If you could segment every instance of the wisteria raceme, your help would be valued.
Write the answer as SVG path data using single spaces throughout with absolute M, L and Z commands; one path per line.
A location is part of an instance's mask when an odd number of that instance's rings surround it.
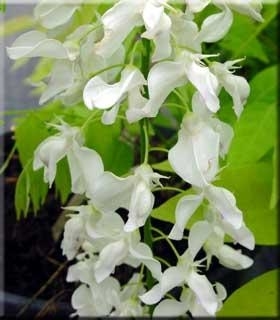
M 20 36 L 6 51 L 11 59 L 42 57 L 52 59 L 52 67 L 42 87 L 41 104 L 53 98 L 59 99 L 66 105 L 74 105 L 82 101 L 91 112 L 102 111 L 101 122 L 105 125 L 113 125 L 122 113 L 129 124 L 157 117 L 162 111 L 166 101 L 176 88 L 191 85 L 193 93 L 179 129 L 177 142 L 168 152 L 168 159 L 175 173 L 184 181 L 192 186 L 192 193 L 181 197 L 174 212 L 175 222 L 167 238 L 181 240 L 190 219 L 200 206 L 204 205 L 204 219 L 193 224 L 189 230 L 188 245 L 183 254 L 177 256 L 177 264 L 164 270 L 150 247 L 141 237 L 140 228 L 145 228 L 154 206 L 155 198 L 153 190 L 163 188 L 160 178 L 169 183 L 169 178 L 153 171 L 148 159 L 138 162 L 132 172 L 120 177 L 104 169 L 102 158 L 96 151 L 86 146 L 82 128 L 71 125 L 60 119 L 58 124 L 51 124 L 59 133 L 41 142 L 34 153 L 33 170 L 44 169 L 44 180 L 51 187 L 56 177 L 57 163 L 66 156 L 69 165 L 71 180 L 71 191 L 76 194 L 85 194 L 84 205 L 66 208 L 72 212 L 64 228 L 64 237 L 61 247 L 68 260 L 76 260 L 75 264 L 69 267 L 67 281 L 81 283 L 72 296 L 72 305 L 77 316 L 149 316 L 149 305 L 157 304 L 152 316 L 181 316 L 189 312 L 194 316 L 214 316 L 221 308 L 227 292 L 222 284 L 210 282 L 202 272 L 203 267 L 209 268 L 213 255 L 225 267 L 236 270 L 249 268 L 254 261 L 224 242 L 226 236 L 250 250 L 254 249 L 254 236 L 243 221 L 243 214 L 237 205 L 238 201 L 230 190 L 214 185 L 220 170 L 220 160 L 225 158 L 234 134 L 232 127 L 218 118 L 217 113 L 222 107 L 219 97 L 222 87 L 231 96 L 233 109 L 237 117 L 241 116 L 250 88 L 245 78 L 233 73 L 242 59 L 230 61 L 219 61 L 219 52 L 212 54 L 203 53 L 204 44 L 220 41 L 230 30 L 233 20 L 233 11 L 250 17 L 261 22 L 261 1 L 210 1 L 126 0 L 114 1 L 101 16 L 93 11 L 90 23 L 72 23 L 76 14 L 80 14 L 84 1 L 49 3 L 43 0 L 35 7 L 34 16 L 41 26 L 39 31 L 30 31 Z M 116 267 L 124 263 L 138 270 L 122 289 L 119 282 L 113 275 Z M 198 26 L 195 19 L 196 14 L 213 4 L 218 12 L 209 16 Z M 168 298 L 166 294 L 175 287 L 183 288 L 179 300 Z M 157 283 L 153 286 L 148 285 L 143 273 L 146 267 Z M 132 49 L 125 41 L 134 32 L 137 36 Z M 138 44 L 148 42 L 151 58 L 144 49 L 137 50 Z M 119 208 L 127 209 L 127 220 L 123 220 L 117 212 Z M 204 249 L 205 259 L 196 260 L 200 249 Z M 148 57 L 148 70 L 144 70 L 142 61 Z

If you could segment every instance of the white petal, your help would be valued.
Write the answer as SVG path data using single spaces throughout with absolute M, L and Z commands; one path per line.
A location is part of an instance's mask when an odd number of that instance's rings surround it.
M 128 108 L 126 112 L 126 117 L 129 123 L 132 123 L 137 121 L 145 117 L 147 116 L 143 110 L 148 100 L 142 96 L 141 91 L 140 93 L 140 88 L 133 88 L 128 94 Z
M 203 197 L 202 195 L 188 195 L 182 198 L 181 198 L 177 204 L 175 213 L 176 217 L 176 222 L 170 233 L 168 237 L 175 240 L 180 240 L 183 236 L 184 230 L 188 221 L 192 215 L 200 205 L 202 203 Z
M 77 309 L 77 314 L 80 316 L 88 317 L 94 315 L 96 315 L 96 311 L 94 306 L 92 303 L 92 297 L 91 290 L 86 285 L 82 284 L 75 290 L 73 294 L 71 299 L 71 303 L 74 309 Z
M 185 0 L 186 4 L 187 4 L 187 8 L 192 12 L 196 13 L 202 11 L 210 2 L 210 0 Z
M 184 84 L 186 84 L 187 80 L 184 74 L 181 63 L 173 62 L 166 61 L 155 64 L 151 69 L 148 76 L 149 101 L 147 103 L 144 109 L 144 111 L 148 117 L 155 117 L 157 114 L 161 106 L 167 97 L 173 90 L 175 88 Z M 164 81 L 161 80 L 164 79 Z
M 202 120 L 209 121 L 210 117 L 214 114 L 207 108 L 207 106 L 203 98 L 197 90 L 193 95 L 192 100 L 192 109 L 195 114 L 199 116 Z
M 158 261 L 153 258 L 153 254 L 149 246 L 143 243 L 138 243 L 138 245 L 134 247 L 131 246 L 129 250 L 131 255 L 135 258 L 142 262 L 151 272 L 154 278 L 158 280 L 160 279 L 162 273 L 161 272 L 161 265 Z
M 89 109 L 95 108 L 102 109 L 107 109 L 112 107 L 117 103 L 121 101 L 125 94 L 131 90 L 142 85 L 146 82 L 143 76 L 139 70 L 134 67 L 128 66 L 122 71 L 121 76 L 121 80 L 117 83 L 110 85 L 103 81 L 100 76 L 93 77 L 91 80 L 89 80 L 84 89 L 83 95 L 84 101 L 86 105 Z
M 144 225 L 146 221 L 152 210 L 154 203 L 154 196 L 151 191 L 148 185 L 143 181 L 139 181 L 136 185 L 133 190 L 131 197 L 129 208 L 128 220 L 125 225 L 124 229 L 126 232 L 130 232 Z
M 229 246 L 227 245 L 223 245 L 219 251 L 219 253 L 216 258 L 218 258 L 220 263 L 228 268 L 232 269 L 237 270 L 245 269 L 251 267 L 253 263 L 253 260 L 245 255 L 241 254 L 239 251 L 235 250 Z
M 208 16 L 203 22 L 198 37 L 198 41 L 203 42 L 216 42 L 220 40 L 226 35 L 230 28 L 232 24 L 233 20 L 233 16 L 230 9 L 226 6 L 224 6 L 222 12 Z
M 54 97 L 65 90 L 69 88 L 73 85 L 73 75 L 72 64 L 70 61 L 64 60 L 58 60 L 54 65 L 52 71 L 50 80 L 46 89 L 40 98 L 39 103 L 40 105 L 43 104 L 50 99 Z
M 120 1 L 116 4 L 103 15 L 101 19 L 104 26 L 104 36 L 100 42 L 96 44 L 96 50 L 97 54 L 105 57 L 109 57 L 111 55 L 119 48 L 121 44 L 134 27 L 142 25 L 143 23 L 140 13 L 140 9 L 142 8 L 142 1 L 136 0 L 132 1 L 124 0 Z
M 189 20 L 185 15 L 179 16 L 181 15 L 173 15 L 172 17 L 171 15 L 172 23 L 172 33 L 175 37 L 176 38 L 176 42 L 178 46 L 188 48 L 196 52 L 200 53 L 201 51 L 201 43 L 197 40 L 198 32 L 198 28 L 197 24 L 193 21 Z
M 219 134 L 220 138 L 220 155 L 223 159 L 225 157 L 228 152 L 230 145 L 234 135 L 234 131 L 232 127 L 228 124 L 219 120 L 218 118 L 211 118 L 209 121 L 209 122 L 214 130 Z
M 206 276 L 197 274 L 197 273 L 193 271 L 189 274 L 187 282 L 189 286 L 195 293 L 200 303 L 207 312 L 211 315 L 215 315 L 216 310 L 217 312 L 218 303 L 216 295 L 211 283 L 209 281 Z
M 157 305 L 153 313 L 153 317 L 178 317 L 183 315 L 187 312 L 188 308 L 188 307 L 185 303 L 170 299 L 165 299 L 167 300 L 164 300 Z
M 49 183 L 50 188 L 56 176 L 56 163 L 60 161 L 66 154 L 69 148 L 69 142 L 67 138 L 58 136 L 52 136 L 43 141 L 36 149 L 34 153 L 33 170 L 37 170 L 44 167 L 44 181 Z
M 232 75 L 233 74 L 228 74 L 225 78 L 222 84 L 227 92 L 232 96 L 233 102 L 233 108 L 237 116 L 239 117 L 242 113 L 244 104 L 246 104 L 247 99 L 250 93 L 250 87 L 246 79 L 240 76 Z
M 243 222 L 242 212 L 238 208 L 236 205 L 236 200 L 233 194 L 229 191 L 227 189 L 211 185 L 205 189 L 205 195 L 210 203 L 212 205 L 218 210 L 221 215 L 221 218 L 224 219 L 236 229 L 240 228 Z
M 120 83 L 116 83 L 112 85 L 108 84 L 99 76 L 95 76 L 95 77 L 89 80 L 84 88 L 83 95 L 83 99 L 86 106 L 90 109 L 96 108 L 101 109 L 108 109 L 110 108 L 119 102 L 122 96 L 120 92 L 121 91 L 120 87 Z
M 262 1 L 258 0 L 250 1 L 252 0 L 245 0 L 239 1 L 241 0 L 237 1 L 229 1 L 229 6 L 234 10 L 242 14 L 248 15 L 249 16 L 260 22 L 263 22 L 264 20 L 261 15 L 260 12 L 262 8 Z
M 116 120 L 120 106 L 118 103 L 116 105 L 109 110 L 107 111 L 106 109 L 103 113 L 102 118 L 102 123 L 106 125 L 110 125 L 114 123 Z
M 201 95 L 210 111 L 214 112 L 218 111 L 220 107 L 219 100 L 217 96 L 218 85 L 218 81 L 215 75 L 211 73 L 208 67 L 202 66 L 195 62 L 196 61 L 192 61 L 187 64 L 185 71 L 188 78 L 193 85 L 194 85 Z
M 118 239 L 120 233 L 122 233 L 123 229 L 124 223 L 121 217 L 116 213 L 104 214 L 100 214 L 99 211 L 96 215 L 92 214 L 90 216 L 87 220 L 86 223 L 86 229 L 87 233 L 91 238 L 95 240 L 101 238 L 115 239 L 114 238 Z M 96 243 L 96 241 L 93 242 Z
M 88 192 L 94 188 L 95 181 L 103 174 L 104 168 L 102 160 L 99 154 L 95 151 L 86 147 L 81 147 L 76 144 L 74 144 L 72 149 L 68 150 L 67 156 L 71 177 L 71 182 L 72 184 L 71 191 L 75 193 L 81 194 L 85 192 Z
M 61 245 L 61 247 L 63 251 L 63 255 L 66 255 L 68 260 L 72 260 L 75 257 L 85 238 L 84 229 L 84 224 L 82 219 L 78 216 L 76 216 L 67 221 L 64 228 L 64 232 L 63 239 Z
M 26 58 L 35 57 L 44 57 L 60 59 L 68 59 L 68 53 L 62 44 L 62 43 L 57 40 L 53 39 L 48 39 L 44 33 L 37 31 L 30 31 L 23 34 L 17 38 L 14 42 L 11 47 L 7 47 L 7 52 L 8 56 L 12 59 Z
M 116 176 L 109 172 L 103 172 L 105 173 L 95 181 L 94 188 L 89 191 L 89 196 L 95 206 L 101 211 L 105 213 L 114 211 L 121 207 L 128 209 L 130 201 L 131 193 L 133 189 L 134 181 L 134 177 L 130 176 L 126 178 L 121 178 Z
M 195 115 L 189 115 L 183 119 L 182 128 L 179 132 L 178 141 L 174 147 L 170 149 L 168 156 L 169 162 L 176 173 L 187 182 L 198 187 L 203 187 L 213 180 L 217 172 L 218 168 L 219 142 L 219 135 L 208 125 L 204 122 L 200 121 Z
M 138 297 L 145 303 L 145 304 L 150 305 L 157 303 L 162 297 L 161 289 L 159 284 L 156 284 L 154 287 L 144 294 Z
M 169 16 L 165 14 L 163 6 L 154 5 L 153 3 L 148 1 L 145 6 L 143 12 L 143 18 L 145 25 L 147 31 L 142 34 L 141 36 L 148 39 L 153 39 L 155 43 L 155 51 L 152 57 L 152 61 L 156 61 L 167 58 L 171 55 L 170 37 L 171 21 Z
M 74 12 L 78 9 L 79 5 L 82 1 L 80 0 L 76 0 L 74 4 L 65 4 L 55 3 L 51 3 L 47 0 L 43 0 L 35 7 L 34 11 L 34 15 L 36 19 L 40 21 L 40 22 L 45 28 L 52 29 L 56 27 L 64 24 L 73 16 Z
M 99 283 L 108 277 L 114 270 L 117 265 L 121 264 L 125 257 L 127 256 L 128 250 L 126 243 L 122 240 L 120 240 L 107 245 L 100 253 L 99 258 L 95 265 L 95 276 L 97 283 Z
M 253 234 L 244 224 L 238 229 L 233 228 L 230 224 L 225 221 L 223 223 L 223 228 L 227 234 L 229 234 L 236 242 L 249 249 L 249 250 L 253 250 L 255 246 L 255 239 Z
M 182 270 L 177 267 L 170 267 L 164 271 L 161 278 L 160 283 L 161 290 L 162 294 L 163 295 L 175 287 L 183 285 L 184 281 L 184 275 L 182 271 Z
M 194 259 L 197 254 L 209 236 L 212 232 L 212 226 L 206 221 L 198 221 L 191 227 L 188 239 L 189 249 L 193 259 Z

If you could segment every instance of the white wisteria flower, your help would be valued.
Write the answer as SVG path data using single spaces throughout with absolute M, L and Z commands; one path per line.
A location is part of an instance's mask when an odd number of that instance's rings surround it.
M 198 221 L 191 227 L 189 235 L 189 246 L 192 248 L 199 247 L 203 246 L 207 256 L 207 264 L 209 265 L 211 261 L 212 256 L 216 256 L 222 265 L 228 268 L 237 270 L 249 268 L 253 263 L 252 259 L 244 255 L 237 250 L 233 249 L 231 246 L 224 244 L 224 239 L 225 233 L 223 229 L 217 224 L 206 221 Z
M 57 95 L 65 105 L 72 105 L 83 100 L 83 90 L 87 82 L 92 76 L 92 75 L 100 73 L 101 78 L 107 81 L 112 81 L 121 69 L 117 67 L 110 69 L 110 66 L 122 64 L 124 60 L 124 49 L 122 46 L 112 55 L 107 59 L 100 56 L 95 53 L 95 44 L 101 36 L 100 33 L 100 28 L 94 24 L 86 24 L 80 26 L 72 33 L 66 37 L 65 43 L 69 47 L 71 47 L 77 51 L 77 58 L 73 61 L 65 59 L 56 60 L 52 68 L 47 87 L 45 89 L 40 99 L 39 103 L 42 104 Z M 101 72 L 106 69 L 106 71 Z
M 233 102 L 233 108 L 235 112 L 238 117 L 240 116 L 243 110 L 243 106 L 245 105 L 250 92 L 250 86 L 245 78 L 237 75 L 234 75 L 232 70 L 240 68 L 233 65 L 243 60 L 244 59 L 237 59 L 239 60 L 228 61 L 223 64 L 218 62 L 213 62 L 210 67 L 212 71 L 217 77 L 219 81 L 220 86 L 224 87 L 225 90 L 232 96 Z
M 165 299 L 160 302 L 156 307 L 153 313 L 153 317 L 168 317 L 166 316 L 172 317 L 177 316 L 177 317 L 185 315 L 188 310 L 193 317 L 207 317 L 211 316 L 203 307 L 200 303 L 196 295 L 191 289 L 184 287 L 180 297 L 180 301 L 173 299 Z M 222 302 L 227 296 L 226 290 L 222 284 L 215 282 L 214 286 L 216 293 L 218 304 L 217 312 L 221 309 L 223 304 Z
M 250 16 L 252 18 L 260 22 L 264 21 L 260 13 L 260 12 L 262 8 L 262 1 L 260 0 L 237 0 L 239 1 L 226 0 L 220 1 L 222 0 L 212 0 L 214 1 L 206 0 L 185 0 L 185 1 L 187 5 L 187 9 L 191 12 L 196 13 L 201 12 L 204 8 L 210 4 L 214 4 L 216 6 L 220 8 L 221 7 L 227 6 L 231 9 L 236 11 L 239 13 Z
M 154 278 L 159 279 L 161 275 L 161 266 L 159 262 L 153 258 L 153 254 L 149 246 L 141 241 L 139 230 L 136 230 L 132 232 L 124 232 L 124 223 L 121 217 L 116 213 L 108 213 L 106 214 L 102 214 L 98 222 L 94 221 L 90 222 L 86 227 L 87 233 L 92 240 L 94 245 L 95 240 L 103 239 L 107 242 L 100 251 L 98 258 L 94 266 L 94 272 L 96 281 L 99 283 L 108 277 L 114 271 L 115 267 L 124 263 L 125 263 L 134 267 L 138 267 L 142 263 L 150 270 Z
M 171 48 L 169 40 L 170 36 L 171 21 L 169 16 L 164 11 L 164 6 L 167 1 L 165 0 L 120 0 L 100 18 L 104 26 L 104 36 L 98 45 L 97 53 L 108 58 L 119 47 L 131 31 L 136 27 L 145 25 L 146 30 L 141 36 L 145 38 L 152 39 L 155 43 L 155 51 L 153 55 L 153 59 L 154 61 L 170 57 L 171 52 Z
M 123 70 L 121 74 L 121 78 L 119 82 L 113 84 L 109 84 L 103 80 L 101 76 L 96 76 L 89 80 L 86 85 L 83 92 L 83 97 L 85 105 L 90 109 L 97 108 L 97 109 L 106 110 L 111 109 L 110 111 L 106 111 L 103 117 L 103 122 L 110 124 L 114 122 L 116 118 L 121 102 L 128 96 L 132 104 L 127 107 L 130 109 L 139 108 L 136 106 L 140 97 L 140 104 L 142 104 L 142 101 L 147 101 L 141 96 L 140 91 L 143 85 L 146 84 L 146 80 L 140 71 L 135 67 L 131 65 L 127 65 Z
M 166 293 L 172 289 L 179 286 L 188 285 L 188 286 L 201 306 L 210 315 L 215 315 L 219 305 L 219 299 L 216 294 L 211 283 L 209 281 L 205 275 L 200 275 L 197 270 L 199 263 L 194 261 L 195 256 L 200 248 L 196 247 L 196 251 L 187 249 L 183 255 L 179 259 L 176 267 L 170 267 L 163 272 L 158 284 L 157 284 L 145 294 L 140 296 L 140 299 L 147 304 L 154 304 L 161 300 Z
M 115 301 L 120 291 L 120 286 L 118 282 L 115 278 L 109 277 L 100 283 L 92 282 L 88 285 L 82 284 L 75 290 L 72 296 L 71 301 L 72 307 L 77 311 L 71 315 L 73 316 L 77 315 L 81 317 L 106 316 L 109 315 L 115 304 Z
M 141 301 L 138 296 L 139 295 L 144 293 L 145 289 L 142 281 L 142 277 L 139 273 L 135 273 L 121 291 L 118 297 L 118 302 L 114 305 L 115 311 L 111 312 L 110 316 L 117 317 L 134 317 L 149 316 L 149 311 L 147 306 L 143 306 Z
M 101 215 L 92 205 L 82 205 L 80 206 L 69 206 L 63 209 L 73 212 L 67 215 L 71 218 L 65 223 L 64 230 L 63 239 L 61 244 L 61 248 L 64 256 L 65 254 L 69 261 L 75 258 L 80 256 L 78 254 L 81 248 L 89 255 L 93 258 L 91 254 L 97 253 L 108 243 L 105 241 L 96 241 L 92 242 L 90 237 L 87 231 L 90 227 L 93 222 L 98 225 Z M 73 267 L 73 271 L 81 267 L 89 267 L 89 263 L 80 262 Z M 84 280 L 79 280 L 87 283 L 86 278 L 88 278 L 89 272 L 81 275 Z M 93 264 L 93 260 L 91 258 L 91 264 Z M 84 256 L 82 254 L 81 258 Z
M 149 93 L 149 100 L 144 104 L 136 109 L 130 116 L 131 122 L 137 121 L 145 117 L 155 117 L 158 113 L 163 103 L 168 96 L 175 88 L 187 84 L 189 80 L 200 94 L 205 104 L 210 111 L 217 112 L 220 107 L 218 96 L 218 78 L 211 72 L 209 68 L 202 63 L 201 59 L 208 57 L 210 55 L 204 55 L 184 50 L 178 55 L 175 61 L 166 61 L 160 62 L 154 65 L 149 72 L 147 81 Z M 164 82 L 160 81 L 165 78 Z
M 228 152 L 232 140 L 234 135 L 234 132 L 231 126 L 215 117 L 213 112 L 208 109 L 204 101 L 199 93 L 195 92 L 192 98 L 192 109 L 194 114 L 202 121 L 208 125 L 216 132 L 219 134 L 219 154 L 223 159 Z
M 150 166 L 143 164 L 135 169 L 134 175 L 130 175 L 124 178 L 118 177 L 109 172 L 105 172 L 99 179 L 97 179 L 93 189 L 89 193 L 89 197 L 93 205 L 103 212 L 109 212 L 117 210 L 119 208 L 124 208 L 128 210 L 128 219 L 123 229 L 127 232 L 133 231 L 144 225 L 153 208 L 154 202 L 154 196 L 152 192 L 152 189 L 157 186 L 161 186 L 159 179 L 167 177 L 154 172 Z
M 78 54 L 77 48 L 68 43 L 63 43 L 55 39 L 50 38 L 44 33 L 40 31 L 32 30 L 34 31 L 29 31 L 19 36 L 13 43 L 11 47 L 7 47 L 7 52 L 8 56 L 12 59 L 28 58 L 35 57 L 42 57 L 60 59 L 64 59 L 75 60 Z
M 52 2 L 48 0 L 41 0 L 34 9 L 34 15 L 35 19 L 39 21 L 42 26 L 48 29 L 52 29 L 65 24 L 70 20 L 75 12 L 79 7 L 83 0 L 67 0 L 67 3 L 63 0 L 57 0 Z
M 59 132 L 57 135 L 51 136 L 39 144 L 34 153 L 33 167 L 34 171 L 44 167 L 44 180 L 51 187 L 56 175 L 56 164 L 66 156 L 68 160 L 72 185 L 71 190 L 76 193 L 82 193 L 86 192 L 91 188 L 95 181 L 104 171 L 103 163 L 101 158 L 98 153 L 91 149 L 83 146 L 83 138 L 79 128 L 70 126 L 61 120 L 61 125 L 51 124 L 50 125 L 56 128 Z
M 216 120 L 212 121 L 211 116 L 205 112 L 206 107 L 199 103 L 199 95 L 195 95 L 193 100 L 197 102 L 194 103 L 196 113 L 187 114 L 183 120 L 178 136 L 178 142 L 169 150 L 168 157 L 170 163 L 175 172 L 184 180 L 192 185 L 197 194 L 187 195 L 181 198 L 177 204 L 175 213 L 176 221 L 169 235 L 170 238 L 178 240 L 182 238 L 185 226 L 192 215 L 205 199 L 215 208 L 226 221 L 236 229 L 240 228 L 243 222 L 242 217 L 242 213 L 236 205 L 236 200 L 233 194 L 225 188 L 215 186 L 212 184 L 219 171 L 219 154 L 224 154 L 228 147 L 232 137 L 230 128 Z M 221 127 L 217 131 L 217 123 Z

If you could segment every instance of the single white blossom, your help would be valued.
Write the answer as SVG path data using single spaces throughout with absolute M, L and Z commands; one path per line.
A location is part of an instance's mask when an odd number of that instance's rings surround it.
M 212 0 L 214 1 L 206 0 L 185 0 L 185 1 L 187 5 L 187 9 L 191 12 L 196 13 L 201 12 L 204 8 L 210 4 L 210 3 L 215 5 L 220 8 L 226 6 L 227 6 L 231 9 L 238 12 L 239 13 L 249 16 L 254 19 L 260 22 L 264 21 L 260 13 L 260 12 L 262 8 L 262 1 L 260 0 L 239 0 L 235 1 L 229 0 Z
M 200 275 L 197 271 L 197 267 L 199 263 L 194 261 L 195 256 L 191 254 L 189 249 L 180 257 L 176 267 L 170 267 L 164 271 L 160 279 L 159 284 L 157 284 L 151 289 L 146 293 L 139 298 L 146 304 L 154 304 L 161 300 L 162 297 L 169 291 L 174 288 L 178 286 L 183 286 L 185 283 L 190 288 L 202 307 L 206 310 L 208 314 L 215 315 L 219 304 L 219 300 L 211 284 L 205 275 Z M 196 255 L 198 252 L 192 252 Z
M 118 177 L 106 171 L 96 182 L 94 189 L 91 190 L 89 194 L 91 201 L 98 209 L 104 212 L 109 212 L 114 211 L 121 207 L 128 210 L 128 219 L 124 227 L 125 231 L 130 232 L 135 230 L 144 225 L 153 208 L 154 202 L 154 196 L 151 190 L 157 186 L 161 186 L 159 179 L 166 177 L 154 172 L 149 165 L 142 165 L 135 169 L 135 173 L 125 178 Z
M 37 57 L 43 57 L 59 59 L 67 59 L 72 60 L 76 59 L 77 54 L 77 50 L 71 46 L 63 44 L 59 41 L 55 39 L 48 38 L 46 34 L 42 32 L 38 31 L 28 31 L 17 38 L 13 43 L 11 47 L 7 47 L 7 52 L 8 56 L 12 59 L 26 58 Z
M 207 317 L 211 316 L 203 307 L 200 303 L 197 297 L 194 292 L 190 289 L 184 287 L 180 297 L 180 301 L 173 299 L 165 299 L 160 302 L 156 307 L 153 313 L 153 317 L 164 317 L 168 316 L 172 317 L 177 316 L 177 317 L 185 315 L 188 310 L 193 317 Z M 226 298 L 227 294 L 226 295 L 226 290 L 223 285 L 219 283 L 215 283 L 214 288 L 215 288 L 218 305 L 217 312 L 221 309 L 222 305 L 222 301 Z
M 108 112 L 105 116 L 105 123 L 112 123 L 114 122 L 120 106 L 120 103 L 130 94 L 130 100 L 133 105 L 134 102 L 133 95 L 140 96 L 136 94 L 146 82 L 146 81 L 140 71 L 135 67 L 131 66 L 127 66 L 121 73 L 121 78 L 119 82 L 113 84 L 109 84 L 103 80 L 101 76 L 96 76 L 89 80 L 84 89 L 83 93 L 83 97 L 85 105 L 90 109 L 97 108 L 102 110 L 106 110 L 112 108 L 109 115 L 109 120 L 108 117 Z
M 64 24 L 68 22 L 79 7 L 83 0 L 76 0 L 72 2 L 68 0 L 66 4 L 64 0 L 56 0 L 55 2 L 51 2 L 48 0 L 41 0 L 34 9 L 34 15 L 35 19 L 39 21 L 43 27 L 48 29 L 52 29 Z
M 223 64 L 218 62 L 213 62 L 210 67 L 212 71 L 217 77 L 219 81 L 220 86 L 224 87 L 225 90 L 232 96 L 233 102 L 233 108 L 237 116 L 239 117 L 243 111 L 243 107 L 246 102 L 250 92 L 250 87 L 246 79 L 240 76 L 234 75 L 232 70 L 233 70 L 239 67 L 234 67 L 234 64 L 241 61 L 242 59 L 232 61 L 228 61 Z
M 132 317 L 149 316 L 149 311 L 147 306 L 143 306 L 141 301 L 137 295 L 144 294 L 145 290 L 142 280 L 142 276 L 136 272 L 126 284 L 125 284 L 118 297 L 118 302 L 114 305 L 115 311 L 111 312 L 110 316 L 116 317 Z
M 33 165 L 34 171 L 44 167 L 44 180 L 51 187 L 56 175 L 56 164 L 66 156 L 68 160 L 72 185 L 71 190 L 76 193 L 84 193 L 88 191 L 96 181 L 97 177 L 101 175 L 104 171 L 102 160 L 98 153 L 91 149 L 82 146 L 83 140 L 79 128 L 70 126 L 61 120 L 61 125 L 51 125 L 61 132 L 56 135 L 52 136 L 44 140 L 36 149 L 34 153 L 34 158 Z
M 155 51 L 153 55 L 153 61 L 166 58 L 171 54 L 171 47 L 169 41 L 170 35 L 171 21 L 168 15 L 164 11 L 164 5 L 166 1 L 152 0 L 120 0 L 100 18 L 104 27 L 104 36 L 98 45 L 97 53 L 108 58 L 119 47 L 134 27 L 145 25 L 146 30 L 142 35 L 142 37 L 154 40 L 155 44 Z

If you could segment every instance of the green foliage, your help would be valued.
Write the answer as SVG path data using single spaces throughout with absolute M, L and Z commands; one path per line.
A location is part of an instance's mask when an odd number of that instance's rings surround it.
M 230 52 L 232 56 L 232 59 L 235 59 L 246 56 L 247 57 L 251 57 L 259 60 L 265 63 L 269 63 L 269 59 L 261 42 L 258 37 L 259 35 L 269 23 L 271 21 L 275 18 L 277 14 L 277 10 L 275 5 L 266 5 L 264 12 L 264 18 L 265 22 L 261 24 L 258 24 L 254 21 L 248 17 L 239 14 L 235 14 L 234 21 L 230 31 L 226 36 L 219 44 L 222 48 Z
M 38 145 L 46 138 L 53 134 L 53 132 L 47 129 L 46 123 L 54 119 L 55 116 L 62 112 L 63 108 L 59 103 L 52 103 L 44 107 L 35 111 L 31 111 L 24 117 L 18 118 L 15 133 L 16 145 L 23 170 L 17 182 L 15 197 L 15 203 L 17 218 L 22 216 L 26 217 L 31 204 L 32 206 L 33 212 L 36 213 L 44 202 L 48 191 L 48 185 L 43 182 L 43 170 L 33 171 L 32 164 L 34 152 Z M 60 164 L 60 168 L 55 181 L 57 193 L 60 195 L 62 203 L 65 202 L 70 192 L 69 185 L 69 175 L 67 163 Z
M 276 109 L 277 93 L 276 89 L 277 69 L 275 65 L 266 69 L 261 72 L 250 82 L 251 90 L 250 97 L 244 111 L 241 116 L 240 120 L 235 124 L 235 134 L 228 156 L 228 162 L 231 166 L 239 165 L 245 163 L 251 163 L 260 159 L 275 143 L 276 131 Z
M 220 179 L 217 184 L 226 188 L 232 191 L 236 198 L 238 207 L 243 211 L 245 222 L 255 235 L 256 243 L 263 245 L 269 245 L 276 244 L 278 241 L 277 231 L 278 219 L 276 210 L 270 209 L 270 205 L 272 173 L 272 167 L 270 161 L 250 164 L 244 164 L 238 167 L 236 166 L 230 166 L 224 169 L 221 174 Z
M 178 201 L 183 197 L 190 194 L 196 194 L 194 190 L 192 188 L 188 189 L 188 190 L 177 195 L 172 197 L 165 202 L 160 206 L 152 211 L 152 217 L 153 217 L 160 220 L 170 222 L 174 224 L 175 222 L 175 211 Z M 187 224 L 187 228 L 188 228 L 195 223 L 195 222 L 203 219 L 203 205 L 197 209 L 197 210 L 190 219 L 188 223 Z
M 168 160 L 164 160 L 166 161 L 163 161 L 159 163 L 153 164 L 152 167 L 153 169 L 166 172 L 171 172 L 173 173 L 174 171 L 171 166 Z
M 5 21 L 5 23 L 1 23 L 0 26 L 0 38 L 3 37 L 9 36 L 21 31 L 23 31 L 30 28 L 34 25 L 34 20 L 32 17 L 23 15 L 25 16 L 21 16 Z M 0 13 L 1 11 L 1 3 L 0 5 Z
M 279 316 L 278 311 L 278 294 L 279 292 L 278 287 L 279 273 L 279 269 L 277 270 L 269 271 L 255 278 L 234 292 L 225 302 L 223 307 L 217 316 L 220 317 L 260 317 L 262 318 L 275 317 Z
M 31 160 L 26 163 L 26 164 L 18 179 L 16 186 L 15 195 L 15 203 L 16 213 L 17 219 L 21 218 L 22 214 L 25 218 L 27 216 L 29 209 L 31 203 L 32 207 L 34 213 L 36 213 L 44 202 L 48 191 L 48 186 L 42 182 L 43 178 L 43 171 L 41 170 L 37 171 L 33 171 L 32 164 Z
M 128 144 L 120 140 L 122 129 L 122 121 L 118 120 L 112 125 L 103 125 L 98 118 L 98 121 L 92 121 L 87 127 L 85 131 L 86 146 L 93 149 L 98 152 L 101 156 L 104 163 L 105 170 L 109 170 L 118 175 L 122 175 L 126 173 L 131 167 L 133 163 L 133 150 Z

